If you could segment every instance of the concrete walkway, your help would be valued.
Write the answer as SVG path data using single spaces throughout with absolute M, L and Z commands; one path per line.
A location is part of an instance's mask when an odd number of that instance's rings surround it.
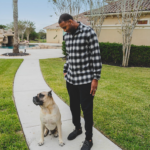
M 24 134 L 25 134 L 26 140 L 30 150 L 79 150 L 82 145 L 82 140 L 83 142 L 85 138 L 84 121 L 82 118 L 81 121 L 83 129 L 83 134 L 78 137 L 74 140 L 72 141 L 68 141 L 67 138 L 68 134 L 73 131 L 74 127 L 72 123 L 72 119 L 69 106 L 64 103 L 53 91 L 52 93 L 53 97 L 59 108 L 61 113 L 62 119 L 62 129 L 63 139 L 65 143 L 65 146 L 61 147 L 58 144 L 58 138 L 55 138 L 49 135 L 45 139 L 44 145 L 40 147 L 39 145 L 38 147 L 38 142 L 40 138 L 40 117 L 39 119 L 40 108 L 39 106 L 35 106 L 32 101 L 33 97 L 33 96 L 37 95 L 37 93 L 44 91 L 50 91 L 50 88 L 46 83 L 43 78 L 40 68 L 39 63 L 39 59 L 62 57 L 63 57 L 62 52 L 61 50 L 57 49 L 53 50 L 31 50 L 28 52 L 32 55 L 28 56 L 22 57 L 12 57 L 15 58 L 24 58 L 23 62 L 19 68 L 16 74 L 14 82 L 14 96 L 17 109 L 22 126 Z M 94 145 L 91 150 L 122 150 L 103 135 L 97 130 L 93 127 L 93 132 L 94 136 L 93 139 Z M 2 54 L 3 49 L 2 52 L 0 48 L 0 54 Z M 5 58 L 1 56 L 0 56 L 0 58 Z M 7 58 L 9 57 L 4 57 Z

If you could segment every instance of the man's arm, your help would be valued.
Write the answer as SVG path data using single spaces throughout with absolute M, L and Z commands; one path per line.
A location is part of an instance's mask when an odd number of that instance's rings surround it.
M 68 55 L 67 53 L 66 59 L 66 63 L 64 65 L 64 70 L 63 68 L 64 77 L 67 73 L 68 67 L 69 66 L 68 63 Z
M 68 59 L 69 61 L 68 56 L 69 58 L 67 49 L 66 47 L 66 55 L 67 53 L 66 60 L 66 64 L 65 62 L 63 72 L 64 76 L 67 74 L 68 66 L 69 66 L 68 61 Z
M 97 89 L 98 83 L 99 78 L 100 80 L 100 76 L 102 67 L 102 63 L 100 53 L 100 49 L 99 44 L 96 33 L 95 33 L 93 29 L 92 28 L 88 34 L 88 41 L 89 49 L 91 53 L 91 58 L 93 65 L 93 72 L 94 77 L 91 85 L 91 89 L 90 94 L 92 94 L 94 96 Z

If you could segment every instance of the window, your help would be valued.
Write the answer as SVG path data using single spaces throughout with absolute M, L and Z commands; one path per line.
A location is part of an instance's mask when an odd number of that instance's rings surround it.
M 148 24 L 148 20 L 138 20 L 137 24 Z

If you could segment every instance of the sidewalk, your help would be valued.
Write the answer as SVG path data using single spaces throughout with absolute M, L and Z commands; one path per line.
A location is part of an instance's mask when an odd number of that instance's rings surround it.
M 63 140 L 66 144 L 62 147 L 60 147 L 58 143 L 58 138 L 55 138 L 51 136 L 50 135 L 45 138 L 44 145 L 42 146 L 38 146 L 38 142 L 40 138 L 40 116 L 39 118 L 40 112 L 40 107 L 33 104 L 33 96 L 37 95 L 37 93 L 44 91 L 50 91 L 49 87 L 44 80 L 40 69 L 39 63 L 39 59 L 42 58 L 42 59 L 50 57 L 62 57 L 61 50 L 58 50 L 58 52 L 56 56 L 56 51 L 51 50 L 47 51 L 50 55 L 45 54 L 40 50 L 36 55 L 36 57 L 34 57 L 34 53 L 33 55 L 24 57 L 24 61 L 23 62 L 19 68 L 16 74 L 14 82 L 14 95 L 16 106 L 19 116 L 21 123 L 26 139 L 28 145 L 30 150 L 79 150 L 82 145 L 82 140 L 83 142 L 85 138 L 84 121 L 82 118 L 81 121 L 83 130 L 83 134 L 79 136 L 74 140 L 72 141 L 68 141 L 67 138 L 68 134 L 73 131 L 74 127 L 72 123 L 72 119 L 69 106 L 64 103 L 53 91 L 52 93 L 53 97 L 59 108 L 61 113 L 62 118 L 62 130 Z M 92 150 L 122 150 L 103 135 L 97 130 L 93 127 L 93 140 L 94 144 L 92 148 Z M 21 57 L 16 57 L 19 58 L 23 58 Z

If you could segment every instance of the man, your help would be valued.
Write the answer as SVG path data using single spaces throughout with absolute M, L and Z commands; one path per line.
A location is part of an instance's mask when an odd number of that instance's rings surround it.
M 68 139 L 68 140 L 72 140 L 82 133 L 82 130 L 80 120 L 80 103 L 82 108 L 85 122 L 86 138 L 81 149 L 82 150 L 90 150 L 93 145 L 92 137 L 93 135 L 92 131 L 93 121 L 93 99 L 97 89 L 98 85 L 98 80 L 100 79 L 100 75 L 102 66 L 100 54 L 100 50 L 99 45 L 96 34 L 92 28 L 83 24 L 79 22 L 74 21 L 72 16 L 68 14 L 62 14 L 60 17 L 58 22 L 61 28 L 66 32 L 68 32 L 64 35 L 64 39 L 66 46 L 67 60 L 65 64 L 64 63 L 64 68 L 63 72 L 65 77 L 66 83 L 66 85 L 70 99 L 70 107 L 72 115 L 72 120 L 75 127 L 75 130 L 71 133 L 69 134 Z

